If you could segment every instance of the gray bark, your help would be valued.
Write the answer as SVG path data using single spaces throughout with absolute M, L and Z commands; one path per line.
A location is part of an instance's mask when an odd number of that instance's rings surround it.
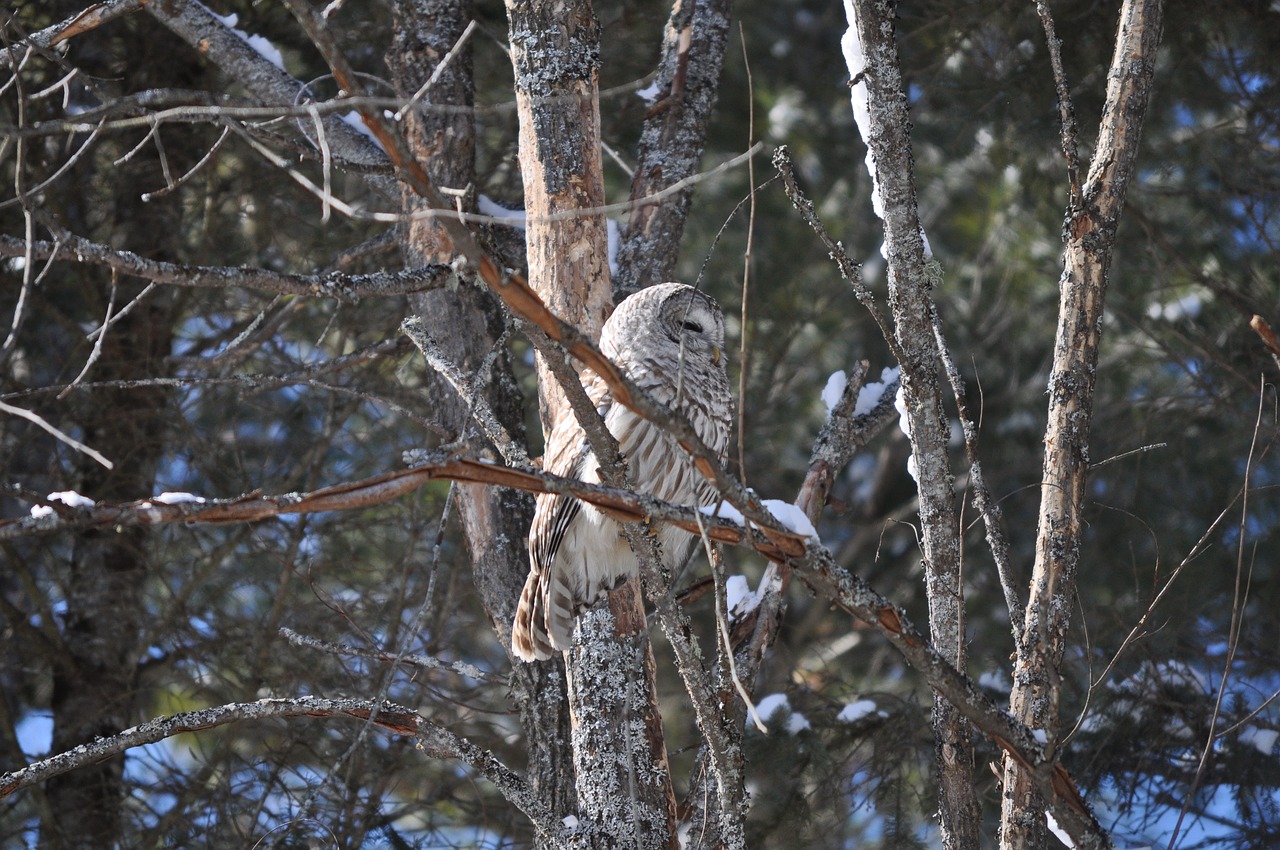
M 497 301 L 484 289 L 438 289 L 415 296 L 410 303 L 424 331 L 434 339 L 441 355 L 470 380 L 473 391 L 481 394 L 503 430 L 521 446 L 526 445 L 521 396 L 505 351 L 494 358 L 487 375 L 480 372 L 504 329 Z M 523 545 L 532 514 L 532 500 L 525 493 L 473 484 L 459 485 L 458 502 L 476 585 L 494 626 L 505 646 L 528 564 Z M 573 811 L 574 799 L 568 740 L 569 721 L 563 672 L 558 661 L 532 665 L 514 664 L 513 688 L 528 741 L 528 777 L 532 790 L 554 812 Z M 406 98 L 416 93 L 455 46 L 474 13 L 469 0 L 418 0 L 394 4 L 394 38 L 388 59 L 397 93 Z M 474 122 L 469 112 L 414 109 L 407 114 L 406 131 L 412 156 L 426 166 L 434 185 L 461 188 L 474 184 Z M 415 219 L 408 225 L 403 247 L 408 267 L 417 269 L 451 261 L 457 252 L 451 240 L 434 219 Z M 474 102 L 471 51 L 464 43 L 424 96 L 425 103 L 470 106 Z M 470 403 L 440 381 L 434 388 L 443 425 L 456 436 L 471 428 Z M 428 205 L 422 197 L 406 185 L 403 196 L 403 210 L 409 214 Z
M 868 87 L 872 130 L 871 147 L 885 211 L 885 242 L 888 260 L 889 296 L 911 429 L 911 438 L 920 502 L 920 518 L 931 640 L 940 653 L 963 671 L 965 664 L 960 557 L 960 532 L 948 451 L 949 426 L 942 405 L 932 321 L 931 285 L 927 275 L 916 198 L 907 100 L 900 73 L 893 26 L 896 3 L 879 0 L 865 0 L 856 4 L 858 27 L 868 64 L 860 84 Z M 975 850 L 979 845 L 980 810 L 974 786 L 972 730 L 957 708 L 941 698 L 934 698 L 933 723 L 940 788 L 940 827 L 944 846 L 950 850 Z
M 644 198 L 695 174 L 701 161 L 707 131 L 717 101 L 732 4 L 729 0 L 677 0 L 666 26 L 655 83 L 660 93 L 646 114 L 638 147 L 638 161 L 631 189 L 631 200 Z M 693 191 L 692 185 L 660 201 L 639 205 L 631 214 L 622 229 L 617 259 L 618 272 L 614 283 L 619 299 L 654 283 L 672 280 Z
M 589 0 L 558 4 L 541 0 L 508 0 L 509 35 L 519 119 L 520 157 L 528 224 L 526 232 L 529 284 L 551 311 L 595 340 L 612 305 L 612 288 L 607 265 L 607 230 L 603 214 L 589 211 L 605 203 L 600 147 L 598 85 L 599 27 Z M 641 600 L 637 581 L 615 594 L 620 629 L 598 628 L 588 649 L 569 656 L 578 798 L 583 818 L 605 827 L 619 845 L 674 846 L 674 803 Z M 540 356 L 540 408 L 544 433 L 549 433 L 559 415 L 570 415 L 563 391 Z M 630 687 L 603 687 L 603 676 Z M 618 791 L 624 778 L 626 793 Z

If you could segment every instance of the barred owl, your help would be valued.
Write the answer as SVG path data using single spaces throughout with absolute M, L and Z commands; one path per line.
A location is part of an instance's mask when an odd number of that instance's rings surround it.
M 622 301 L 602 329 L 600 347 L 604 354 L 657 402 L 682 412 L 711 451 L 725 453 L 732 421 L 732 404 L 723 355 L 724 323 L 719 305 L 707 295 L 681 283 L 662 283 L 643 290 Z M 512 637 L 514 654 L 527 661 L 549 658 L 553 652 L 568 649 L 578 612 L 638 572 L 638 563 L 617 522 L 591 506 L 566 495 L 539 494 L 529 539 L 531 570 L 519 601 Z M 605 383 L 589 370 L 583 374 L 584 387 L 619 444 L 635 489 L 672 503 L 705 505 L 714 503 L 714 486 L 694 468 L 691 457 L 664 431 L 613 400 Z M 547 441 L 543 468 L 552 473 L 592 483 L 600 481 L 597 461 L 571 408 L 562 410 Z M 671 567 L 684 561 L 696 540 L 691 534 L 675 527 L 659 526 L 658 535 L 664 559 Z

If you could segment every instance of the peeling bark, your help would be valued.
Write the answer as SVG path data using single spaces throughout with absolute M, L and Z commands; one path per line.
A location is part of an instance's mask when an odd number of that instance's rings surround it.
M 434 339 L 442 356 L 471 381 L 505 432 L 523 446 L 525 442 L 521 396 L 505 352 L 499 352 L 486 374 L 479 373 L 504 329 L 497 302 L 487 290 L 461 288 L 436 290 L 413 297 L 410 304 L 424 331 Z M 418 0 L 393 4 L 394 40 L 387 57 L 398 95 L 407 99 L 420 89 L 447 56 L 449 63 L 422 97 L 426 103 L 471 106 L 474 101 L 471 51 L 465 43 L 450 56 L 474 14 L 470 0 Z M 463 483 L 458 490 L 458 503 L 476 585 L 496 632 L 506 645 L 527 566 L 523 543 L 532 515 L 532 499 L 517 491 Z M 569 717 L 565 700 L 565 681 L 558 661 L 532 665 L 515 664 L 512 693 L 519 705 L 529 751 L 528 778 L 533 791 L 555 813 L 574 809 L 573 777 L 568 756 Z M 406 134 L 412 156 L 426 167 L 434 185 L 463 189 L 474 183 L 474 121 L 470 112 L 410 109 L 406 116 Z M 451 262 L 457 247 L 435 218 L 412 219 L 403 245 L 407 266 L 418 269 Z M 442 422 L 454 434 L 461 436 L 471 424 L 471 403 L 440 381 L 434 387 Z M 403 210 L 408 214 L 429 205 L 419 193 L 406 184 L 402 197 Z
M 1059 743 L 1060 671 L 1075 593 L 1080 550 L 1081 514 L 1088 463 L 1089 432 L 1105 296 L 1113 245 L 1145 118 L 1162 26 L 1163 4 L 1158 0 L 1126 0 L 1122 8 L 1096 150 L 1085 182 L 1068 213 L 1064 232 L 1066 245 L 1053 364 L 1049 382 L 1049 403 L 1035 559 L 1010 703 L 1013 714 L 1031 728 L 1044 730 L 1051 754 Z M 1025 767 L 1006 757 L 1004 769 L 1001 821 L 1001 847 L 1010 850 L 1043 847 L 1046 839 L 1043 799 L 1036 793 Z M 1069 165 L 1075 156 L 1070 136 L 1065 135 Z M 1070 115 L 1070 104 L 1063 104 L 1064 115 Z
M 600 144 L 598 92 L 599 45 L 598 23 L 590 2 L 554 3 L 543 0 L 508 0 L 509 33 L 519 124 L 519 155 L 525 195 L 528 278 L 534 291 L 550 309 L 595 341 L 613 305 L 607 261 L 607 227 L 603 213 L 586 213 L 551 219 L 547 217 L 597 208 L 605 203 Z M 539 365 L 543 433 L 550 433 L 555 413 L 566 404 L 554 378 Z

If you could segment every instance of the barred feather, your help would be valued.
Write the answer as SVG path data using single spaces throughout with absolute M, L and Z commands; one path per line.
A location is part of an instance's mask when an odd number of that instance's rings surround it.
M 723 317 L 714 300 L 683 284 L 667 283 L 645 289 L 622 302 L 602 329 L 601 350 L 656 401 L 682 412 L 711 450 L 724 453 L 732 421 L 732 404 L 723 358 Z M 520 599 L 512 635 L 513 651 L 524 660 L 544 659 L 570 646 L 577 613 L 638 572 L 638 563 L 618 524 L 595 508 L 565 495 L 540 494 L 529 538 L 531 570 Z M 628 472 L 636 489 L 675 504 L 712 504 L 715 488 L 695 469 L 688 455 L 668 434 L 621 405 L 614 404 L 603 381 L 588 371 L 583 384 L 628 461 Z M 547 443 L 544 468 L 554 473 L 598 484 L 598 464 L 571 409 L 560 414 Z M 679 528 L 659 526 L 658 539 L 666 564 L 674 567 L 686 558 L 695 539 Z

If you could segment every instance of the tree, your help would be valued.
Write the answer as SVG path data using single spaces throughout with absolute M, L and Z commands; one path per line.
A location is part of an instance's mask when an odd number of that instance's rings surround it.
M 376 6 L 224 3 L 220 17 L 197 3 L 22 4 L 7 18 L 2 161 L 14 193 L 0 210 L 5 287 L 3 577 L 3 831 L 6 842 L 63 846 L 330 841 L 342 846 L 532 843 L 542 846 L 847 846 L 1046 847 L 1061 830 L 1079 847 L 1152 842 L 1271 847 L 1278 827 L 1272 471 L 1275 280 L 1275 14 L 1259 4 L 1228 4 L 1210 19 L 1190 5 L 1131 1 L 1103 14 L 1081 3 L 904 8 L 891 3 L 675 4 L 666 20 L 640 9 L 508 0 L 505 8 L 450 0 L 397 0 Z M 742 384 L 740 443 L 727 467 L 603 359 L 592 342 L 615 298 L 669 277 L 701 281 L 732 317 Z M 524 575 L 531 492 L 566 491 L 623 517 L 643 571 L 582 620 L 581 645 L 563 659 L 524 665 L 508 656 L 511 619 Z M 636 496 L 575 374 L 592 367 L 631 408 L 677 434 L 745 524 Z M 542 423 L 571 405 L 603 461 L 600 487 L 547 476 L 534 463 Z M 644 527 L 669 521 L 706 535 L 710 562 L 665 575 Z M 895 429 L 893 364 L 900 367 L 904 433 Z M 783 142 L 767 167 L 756 141 Z

